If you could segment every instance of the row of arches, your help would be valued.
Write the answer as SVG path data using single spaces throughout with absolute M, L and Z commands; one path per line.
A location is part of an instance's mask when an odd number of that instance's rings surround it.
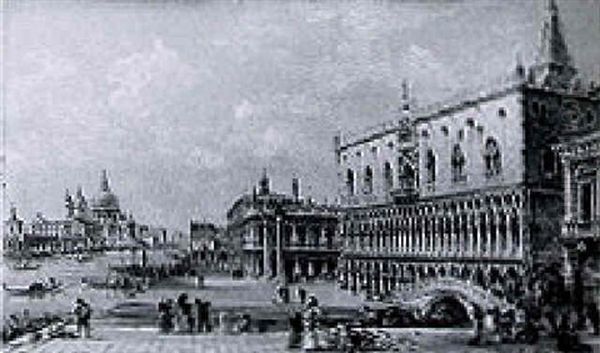
M 457 200 L 407 206 L 397 206 L 376 210 L 353 211 L 348 213 L 341 224 L 341 235 L 347 252 L 389 253 L 401 255 L 444 256 L 477 256 L 483 258 L 513 258 L 522 256 L 524 231 L 523 198 L 519 193 L 502 193 L 464 201 Z
M 376 259 L 346 258 L 342 265 L 341 279 L 342 287 L 353 293 L 368 293 L 376 295 L 386 295 L 404 293 L 402 299 L 409 301 L 436 290 L 446 290 L 453 287 L 461 287 L 469 292 L 469 296 L 482 300 L 487 297 L 515 299 L 526 290 L 526 284 L 523 277 L 523 268 L 520 264 L 516 264 L 438 263 L 425 263 L 403 262 L 392 259 Z

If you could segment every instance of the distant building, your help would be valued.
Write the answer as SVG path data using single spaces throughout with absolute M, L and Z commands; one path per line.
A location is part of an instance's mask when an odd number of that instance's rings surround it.
M 301 198 L 299 181 L 295 179 L 293 183 L 293 196 L 272 192 L 270 188 L 270 180 L 265 172 L 259 183 L 258 190 L 255 189 L 252 195 L 244 195 L 237 199 L 227 213 L 227 231 L 229 236 L 237 245 L 244 274 L 248 276 L 294 282 L 319 278 L 333 278 L 336 269 L 339 247 L 336 238 L 336 229 L 338 222 L 337 214 L 332 208 L 307 202 Z
M 39 213 L 30 222 L 26 222 L 18 217 L 16 207 L 11 208 L 9 219 L 4 222 L 6 237 L 4 241 L 5 248 L 8 254 L 16 254 L 47 255 L 55 253 L 67 253 L 80 251 L 101 250 L 108 248 L 117 248 L 122 244 L 129 244 L 128 240 L 140 240 L 142 233 L 143 226 L 136 223 L 131 215 L 127 216 L 120 208 L 118 197 L 111 191 L 106 171 L 102 171 L 100 182 L 100 191 L 97 197 L 90 203 L 84 195 L 81 187 L 78 187 L 76 193 L 72 196 L 67 189 L 64 202 L 65 202 L 66 215 L 64 219 L 51 220 Z
M 200 222 L 191 220 L 190 223 L 190 249 L 196 256 L 199 262 L 211 269 L 216 270 L 228 270 L 231 266 L 230 261 L 234 259 L 235 250 L 225 231 L 221 228 L 212 223 L 206 222 Z
M 4 223 L 4 230 L 3 247 L 4 251 L 8 254 L 19 253 L 23 251 L 25 247 L 25 242 L 26 226 L 25 221 L 18 216 L 16 207 L 12 206 L 11 205 L 9 217 Z

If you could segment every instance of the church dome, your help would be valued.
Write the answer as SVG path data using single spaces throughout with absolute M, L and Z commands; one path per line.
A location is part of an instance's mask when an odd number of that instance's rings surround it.
M 107 176 L 106 171 L 103 171 L 101 176 L 100 189 L 100 193 L 93 203 L 93 208 L 98 209 L 104 209 L 119 210 L 119 201 L 116 195 L 112 193 L 110 189 Z
M 119 202 L 117 196 L 112 193 L 113 192 L 107 191 L 102 191 L 100 195 L 94 200 L 94 208 L 113 209 L 119 209 Z

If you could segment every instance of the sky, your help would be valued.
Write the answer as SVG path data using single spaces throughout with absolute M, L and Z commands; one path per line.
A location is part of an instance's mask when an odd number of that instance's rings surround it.
M 201 1 L 27 1 L 5 0 L 2 21 L 2 56 L 6 173 L 6 205 L 14 204 L 26 220 L 39 211 L 51 218 L 64 217 L 64 197 L 66 187 L 73 193 L 79 184 L 89 199 L 99 192 L 100 171 L 107 169 L 113 191 L 120 197 L 121 206 L 142 223 L 186 230 L 191 218 L 224 224 L 226 211 L 241 194 L 249 192 L 266 167 L 276 191 L 290 193 L 292 176 L 300 178 L 304 195 L 331 202 L 335 199 L 336 179 L 333 138 L 337 132 L 357 131 L 392 119 L 399 106 L 402 80 L 407 79 L 416 105 L 431 103 L 513 72 L 518 56 L 526 64 L 534 62 L 545 2 L 532 0 L 512 1 L 473 0 L 469 1 Z M 559 0 L 558 4 L 569 49 L 583 77 L 600 79 L 600 0 Z

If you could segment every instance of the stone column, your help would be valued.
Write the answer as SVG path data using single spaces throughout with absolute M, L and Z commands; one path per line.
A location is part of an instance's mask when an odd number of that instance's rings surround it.
M 453 211 L 451 212 L 450 223 L 450 234 L 448 238 L 448 248 L 450 255 L 454 255 L 456 249 L 455 248 L 455 236 L 456 230 L 454 226 L 455 224 L 454 219 L 455 215 Z
M 314 264 L 314 260 L 310 259 L 308 259 L 308 275 L 309 277 L 313 277 L 315 273 Z
M 447 218 L 445 214 L 443 214 L 441 219 L 442 225 L 442 230 L 439 235 L 440 236 L 439 243 L 440 243 L 439 250 L 441 252 L 442 256 L 445 256 L 446 250 L 446 234 L 447 222 Z
M 298 241 L 297 226 L 295 222 L 293 223 L 292 224 L 292 229 L 291 242 L 291 246 L 298 246 Z
M 277 269 L 276 267 L 277 275 L 278 279 L 285 282 L 285 274 L 283 258 L 282 234 L 281 223 L 282 222 L 281 217 L 277 217 L 276 220 L 276 261 Z
M 401 269 L 401 265 L 397 263 L 395 263 L 394 266 L 395 266 L 394 277 L 395 283 L 395 287 L 394 285 L 395 290 L 399 290 L 401 287 L 401 275 L 400 271 Z
M 583 190 L 582 184 L 578 183 L 577 184 L 576 186 L 577 190 L 577 198 L 576 196 L 577 204 L 577 209 L 576 214 L 577 220 L 582 221 L 582 208 L 583 198 L 582 196 L 583 192 L 582 188 Z
M 419 252 L 422 254 L 426 252 L 425 235 L 425 228 L 426 216 L 424 210 L 420 211 L 418 217 L 420 218 L 419 222 L 420 226 L 420 241 Z
M 269 237 L 267 225 L 267 221 L 265 219 L 263 222 L 263 276 L 269 278 L 271 277 L 272 273 L 269 264 L 269 254 L 268 239 Z
M 400 234 L 400 247 L 401 247 L 400 251 L 404 254 L 406 251 L 406 246 L 405 227 L 405 222 L 406 222 L 405 218 L 401 218 L 400 222 L 400 226 L 399 230 Z
M 294 260 L 294 276 L 298 278 L 299 279 L 302 274 L 301 265 L 300 267 L 299 259 L 296 257 Z
M 485 214 L 486 234 L 486 248 L 484 254 L 487 257 L 491 257 L 492 253 L 491 242 L 491 216 L 490 214 L 487 210 Z
M 597 165 L 595 184 L 595 208 L 596 212 L 595 215 L 595 219 L 597 222 L 600 221 L 600 164 L 598 167 Z
M 468 211 L 466 212 L 467 232 L 467 248 L 466 250 L 468 255 L 471 256 L 473 255 L 473 224 L 472 219 L 473 215 L 472 212 Z
M 522 211 L 520 208 L 517 213 L 517 219 L 519 227 L 518 248 L 518 254 L 519 258 L 522 258 L 523 254 L 523 216 Z
M 385 293 L 386 291 L 386 287 L 384 281 L 384 264 L 383 260 L 380 260 L 379 263 L 379 293 Z
M 412 216 L 409 216 L 407 224 L 408 245 L 408 247 L 407 252 L 412 254 L 414 249 L 413 248 L 413 243 L 412 224 L 413 220 Z
M 570 159 L 566 158 L 563 161 L 563 166 L 564 188 L 564 201 L 565 217 L 565 221 L 567 222 L 571 221 L 573 217 L 572 210 L 572 183 L 571 179 L 572 179 L 570 163 Z
M 500 211 L 496 210 L 494 214 L 495 220 L 495 241 L 496 239 L 495 248 L 495 256 L 499 256 L 501 253 L 501 246 L 502 240 L 501 242 L 502 234 L 500 234 L 500 232 L 501 227 L 500 226 Z
M 370 281 L 369 285 L 371 289 L 371 293 L 375 293 L 378 288 L 378 284 L 375 280 L 376 267 L 376 263 L 374 260 L 370 260 L 372 261 L 369 261 L 369 275 Z
M 431 220 L 431 234 L 430 245 L 431 253 L 434 254 L 437 252 L 437 243 L 436 239 L 439 234 L 437 234 L 437 215 L 434 211 L 434 213 Z
M 475 229 L 473 229 L 473 230 L 475 234 L 473 234 L 476 241 L 477 241 L 477 245 L 473 247 L 473 251 L 476 257 L 477 256 L 481 255 L 481 215 L 478 210 L 474 210 L 476 211 L 473 213 L 473 217 L 475 220 Z
M 512 221 L 511 216 L 512 212 L 510 210 L 506 212 L 505 213 L 505 229 L 506 233 L 505 235 L 506 243 L 506 247 L 505 252 L 506 256 L 512 256 L 513 252 L 513 237 L 511 223 Z
M 250 231 L 250 238 L 252 247 L 254 247 L 256 245 L 257 241 L 255 234 L 255 228 L 253 224 L 251 224 L 249 225 Z
M 322 225 L 320 227 L 320 235 L 318 243 L 318 247 L 325 247 L 327 243 L 326 227 Z
M 463 232 L 463 220 L 464 210 L 463 212 L 462 210 L 458 212 L 458 216 L 459 218 L 457 235 L 458 239 L 458 253 L 459 255 L 463 255 L 465 251 L 465 243 L 464 241 L 465 235 Z

